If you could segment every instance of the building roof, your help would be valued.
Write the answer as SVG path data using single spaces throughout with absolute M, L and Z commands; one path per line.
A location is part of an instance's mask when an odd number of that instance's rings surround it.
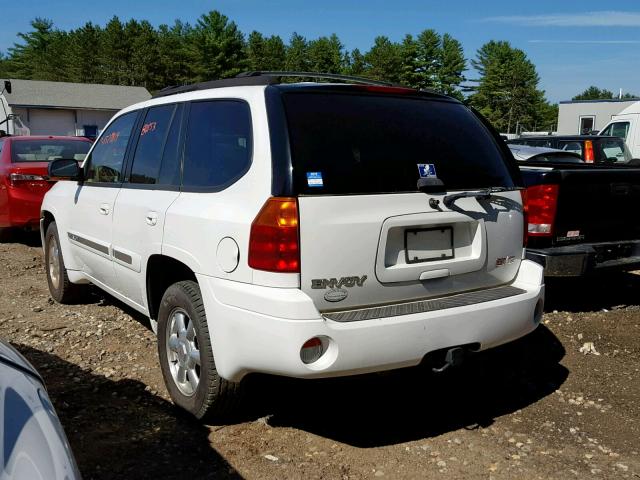
M 5 92 L 3 95 L 10 106 L 22 107 L 65 108 L 100 110 L 118 110 L 135 103 L 150 99 L 152 95 L 143 87 L 137 87 L 110 85 L 28 80 L 10 79 L 12 86 L 12 94 Z
M 636 102 L 640 99 L 636 98 L 630 99 L 609 99 L 587 100 L 572 100 L 560 101 L 559 104 L 569 104 L 592 103 L 623 103 Z
M 640 112 L 640 101 L 636 101 L 636 102 L 626 108 L 619 113 L 618 115 L 634 114 L 639 114 Z

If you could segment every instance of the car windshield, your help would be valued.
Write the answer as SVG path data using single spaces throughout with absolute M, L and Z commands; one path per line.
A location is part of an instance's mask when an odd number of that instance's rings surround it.
M 288 124 L 295 190 L 301 194 L 323 195 L 332 194 L 362 194 L 408 192 L 416 192 L 418 178 L 438 176 L 447 190 L 464 190 L 499 186 L 510 187 L 515 184 L 496 142 L 477 117 L 462 104 L 430 98 L 350 93 L 307 92 L 287 92 L 283 97 Z
M 48 162 L 58 159 L 72 159 L 80 161 L 84 159 L 91 146 L 91 142 L 79 140 L 42 139 L 34 140 L 16 140 L 11 142 L 11 154 L 12 162 L 16 163 L 23 162 Z

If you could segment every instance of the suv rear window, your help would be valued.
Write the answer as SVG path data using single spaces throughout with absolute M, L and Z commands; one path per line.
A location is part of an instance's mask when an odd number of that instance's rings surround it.
M 496 186 L 513 186 L 513 180 L 496 143 L 476 116 L 464 106 L 453 102 L 415 97 L 407 98 L 385 95 L 302 92 L 289 92 L 282 96 L 287 117 L 293 168 L 294 187 L 297 193 L 318 195 L 335 194 L 361 194 L 407 192 L 416 192 L 420 164 L 433 164 L 438 178 L 443 181 L 447 190 L 462 190 Z
M 91 146 L 91 142 L 78 140 L 62 140 L 49 139 L 45 140 L 16 140 L 11 143 L 11 158 L 13 163 L 26 162 L 48 162 L 57 159 L 74 159 L 80 161 L 84 159 Z

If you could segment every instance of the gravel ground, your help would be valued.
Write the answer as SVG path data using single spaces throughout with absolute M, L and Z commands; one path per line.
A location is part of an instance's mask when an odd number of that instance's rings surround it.
M 11 341 L 41 372 L 70 441 L 84 478 L 316 478 L 335 479 L 394 478 L 536 479 L 605 478 L 640 478 L 640 274 L 627 274 L 547 285 L 547 310 L 541 328 L 516 343 L 477 355 L 462 367 L 448 374 L 434 375 L 421 368 L 335 380 L 303 381 L 262 376 L 250 379 L 243 415 L 226 425 L 203 426 L 175 409 L 168 398 L 157 362 L 155 339 L 143 317 L 95 288 L 83 304 L 70 306 L 57 305 L 49 298 L 38 237 L 25 234 L 12 243 L 0 244 L 0 336 Z

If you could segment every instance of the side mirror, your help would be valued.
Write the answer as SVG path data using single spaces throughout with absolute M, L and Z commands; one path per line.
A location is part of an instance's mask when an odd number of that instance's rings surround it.
M 83 177 L 83 171 L 76 160 L 70 159 L 58 159 L 50 162 L 48 166 L 48 175 L 51 180 L 71 180 L 82 181 Z
M 11 81 L 7 80 L 5 80 L 4 83 L 4 90 L 9 94 L 13 93 L 12 92 L 12 86 Z

